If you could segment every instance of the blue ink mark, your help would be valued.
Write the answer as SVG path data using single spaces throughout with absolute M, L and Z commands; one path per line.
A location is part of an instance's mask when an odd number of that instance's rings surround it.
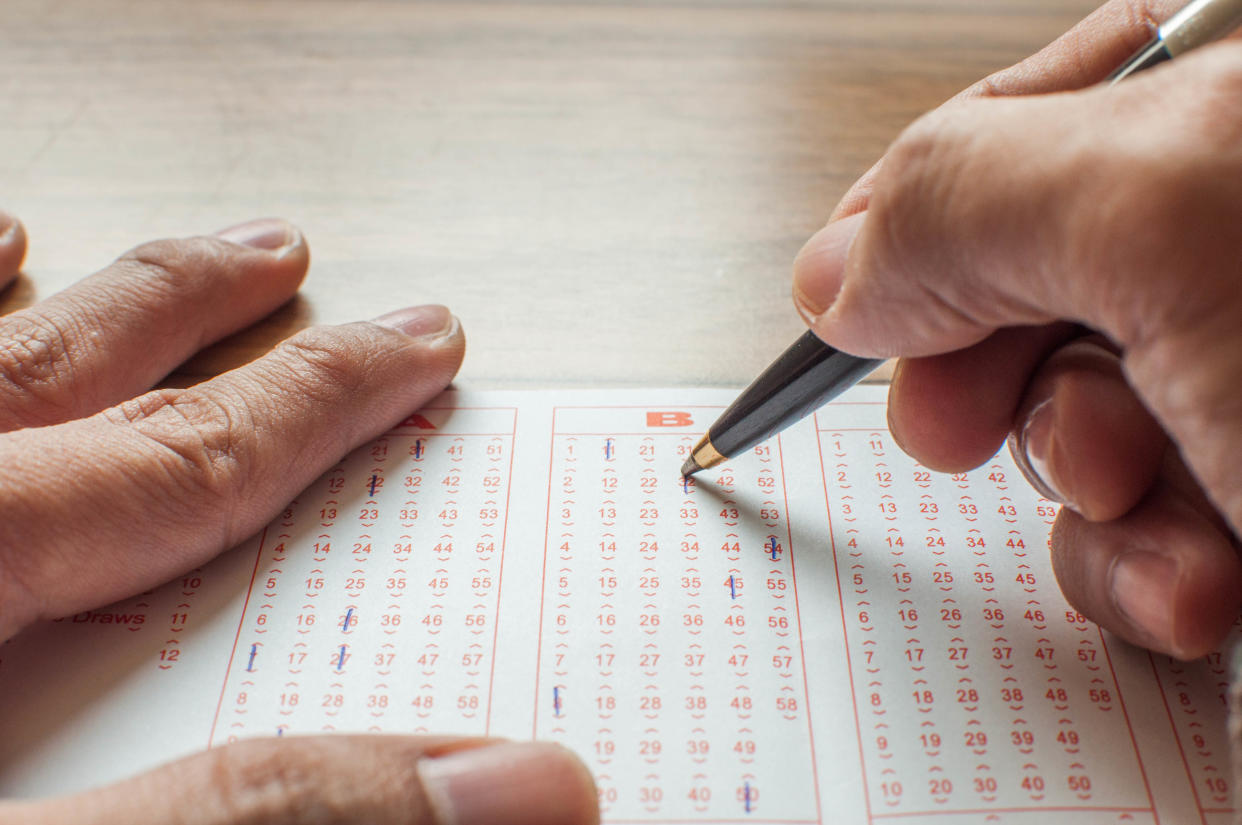
M 420 438 L 416 440 L 414 448 L 414 456 L 416 459 L 422 457 L 423 451 L 423 440 Z
M 735 581 L 735 576 L 731 575 L 729 580 L 730 586 L 731 596 L 732 600 L 737 598 L 736 586 Z
M 557 718 L 561 716 L 562 704 L 559 687 L 554 686 L 553 693 L 554 714 Z
M 347 646 L 343 644 L 340 646 L 338 660 L 338 664 L 337 669 L 339 673 L 342 670 L 344 662 L 346 658 L 346 654 Z
M 248 664 L 246 670 L 248 672 L 254 672 L 253 666 L 257 653 L 257 644 L 252 644 L 250 650 Z
M 278 726 L 277 730 L 277 734 L 276 732 L 277 737 L 282 737 L 283 735 L 283 728 Z
M 689 490 L 689 485 L 692 483 L 690 478 L 686 477 L 682 477 L 683 491 L 684 493 L 688 494 Z
M 780 549 L 775 536 L 771 536 L 767 545 L 769 554 L 773 561 L 777 561 Z
M 606 459 L 611 460 L 613 449 L 614 440 L 610 438 L 606 439 L 605 450 L 605 455 Z
M 375 497 L 375 492 L 378 479 L 376 475 L 372 474 L 370 481 L 370 486 L 369 488 L 371 497 Z
M 748 782 L 744 782 L 744 798 L 745 810 L 748 814 L 752 812 L 751 803 L 751 790 Z
M 351 621 L 353 611 L 352 607 L 348 609 L 342 625 L 343 632 L 348 631 Z

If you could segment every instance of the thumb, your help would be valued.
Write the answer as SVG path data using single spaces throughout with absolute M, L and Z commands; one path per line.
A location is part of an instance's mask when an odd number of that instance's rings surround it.
M 370 736 L 341 735 L 249 740 L 198 754 L 117 784 L 58 799 L 24 802 L 0 802 L 0 823 L 42 825 L 284 825 L 368 823 L 375 825 L 598 825 L 596 791 L 587 770 L 569 751 L 557 745 L 440 737 Z

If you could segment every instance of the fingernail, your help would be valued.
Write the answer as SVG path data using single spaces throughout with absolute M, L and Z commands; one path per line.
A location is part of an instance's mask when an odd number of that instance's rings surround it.
M 253 248 L 277 252 L 296 246 L 301 238 L 300 232 L 288 222 L 278 218 L 262 218 L 233 226 L 214 233 L 221 239 Z
M 429 341 L 450 337 L 459 327 L 458 321 L 447 307 L 433 304 L 403 308 L 374 318 L 373 323 L 399 331 L 409 336 Z
M 19 270 L 26 252 L 27 242 L 24 228 L 18 218 L 0 211 L 0 289 L 5 288 L 11 283 L 12 275 Z
M 1049 463 L 1052 446 L 1054 427 L 1052 399 L 1048 398 L 1037 405 L 1030 411 L 1021 429 L 1009 439 L 1010 452 L 1021 471 L 1034 488 L 1045 498 L 1060 503 L 1071 504 L 1055 483 Z
M 24 249 L 26 243 L 24 226 L 15 216 L 0 211 L 0 246 L 12 247 L 18 246 Z
M 1150 551 L 1131 550 L 1123 553 L 1115 558 L 1109 572 L 1109 586 L 1116 609 L 1132 626 L 1150 641 L 1150 646 L 1176 654 L 1171 617 L 1181 568 L 1175 559 Z
M 830 223 L 810 238 L 796 256 L 793 266 L 793 292 L 795 304 L 806 323 L 811 324 L 830 307 L 837 297 L 845 277 L 845 267 L 849 252 L 867 213 L 857 213 L 846 218 Z
M 586 825 L 598 821 L 593 783 L 585 767 L 564 747 L 546 743 L 506 743 L 454 752 L 441 757 L 419 760 L 417 769 L 436 822 L 445 825 Z

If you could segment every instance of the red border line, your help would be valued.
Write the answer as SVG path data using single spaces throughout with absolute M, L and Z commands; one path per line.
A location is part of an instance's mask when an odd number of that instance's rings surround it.
M 858 714 L 849 646 L 849 634 L 844 615 L 844 601 L 831 514 L 831 510 L 821 434 L 829 432 L 872 432 L 877 428 L 820 427 L 818 412 L 815 416 L 816 436 L 832 547 L 837 576 L 837 584 L 851 685 L 851 694 L 855 707 L 856 726 L 858 731 L 861 767 L 864 779 L 864 792 L 869 820 L 888 819 L 918 816 L 983 814 L 994 813 L 1095 811 L 1138 812 L 1151 814 L 1156 825 L 1160 824 L 1160 819 L 1132 725 L 1106 642 L 1101 631 L 1097 628 L 1109 667 L 1112 680 L 1130 739 L 1133 753 L 1138 766 L 1150 807 L 1040 806 L 1009 808 L 994 808 L 990 807 L 950 810 L 927 809 L 915 811 L 871 813 L 870 787 L 866 780 L 866 764 L 861 745 L 861 724 Z
M 490 728 L 493 705 L 493 700 L 499 631 L 501 614 L 501 596 L 504 579 L 504 565 L 507 543 L 507 532 L 511 512 L 510 508 L 512 491 L 513 469 L 516 459 L 516 435 L 510 435 L 510 452 L 508 480 L 507 484 L 504 525 L 502 529 L 502 542 L 497 579 L 497 587 L 493 628 L 493 642 L 492 659 L 489 677 L 489 683 L 484 735 L 490 737 Z M 510 408 L 513 415 L 513 434 L 517 431 L 518 408 Z
M 1044 813 L 1067 812 L 1103 812 L 1126 813 L 1153 813 L 1148 808 L 1091 806 L 1078 806 L 1032 807 L 997 807 L 944 810 L 878 813 L 873 816 L 877 819 L 894 819 L 912 817 L 953 815 L 954 816 L 971 815 L 975 816 L 1002 813 Z
M 1156 682 L 1166 713 L 1177 749 L 1197 808 L 1199 810 L 1200 822 L 1206 825 L 1206 818 L 1203 806 L 1199 796 L 1198 789 L 1183 747 L 1181 734 L 1172 716 L 1163 682 L 1151 651 L 1147 651 L 1148 656 Z
M 207 748 L 211 749 L 225 692 L 231 672 L 231 667 L 234 661 L 241 630 L 243 626 L 257 571 L 263 552 L 268 527 L 265 525 L 261 535 L 253 569 L 234 639 L 216 708 L 209 734 Z
M 851 698 L 855 718 L 860 770 L 862 777 L 865 808 L 869 823 L 874 820 L 870 800 L 870 787 L 867 778 L 866 762 L 861 739 L 861 721 L 859 717 L 848 630 L 844 609 L 844 598 L 841 583 L 841 574 L 835 540 L 835 528 L 833 527 L 821 433 L 818 422 L 818 412 L 814 416 L 818 459 L 821 466 L 821 480 L 825 503 L 825 510 L 828 520 L 830 544 L 832 549 L 835 576 L 841 620 L 842 638 L 845 646 Z
M 803 638 L 803 627 L 798 590 L 795 556 L 792 538 L 792 526 L 781 436 L 778 434 L 776 438 L 780 463 L 782 489 L 785 509 L 789 554 L 795 609 L 798 625 L 799 646 L 804 690 L 803 699 L 806 712 L 807 728 L 811 753 L 811 764 L 815 797 L 817 822 L 823 823 L 823 812 L 820 794 L 820 782 L 810 704 L 806 654 Z
M 820 429 L 817 431 L 826 433 L 833 432 L 874 432 L 887 433 L 887 424 L 881 423 L 875 426 L 867 427 L 835 427 Z
M 534 701 L 532 729 L 532 739 L 538 738 L 541 670 L 542 664 L 542 640 L 544 628 L 544 618 L 547 572 L 548 540 L 550 532 L 550 510 L 552 471 L 555 452 L 556 424 L 556 416 L 559 408 L 554 406 L 552 409 L 547 480 L 547 502 L 545 512 L 545 534 L 541 569 L 540 596 L 538 619 Z
M 1152 814 L 1156 825 L 1160 825 L 1160 818 L 1154 802 L 1154 798 L 1138 746 L 1132 724 L 1125 703 L 1119 682 L 1117 678 L 1108 647 L 1102 631 L 1097 624 L 1097 633 L 1103 648 L 1119 703 L 1127 726 L 1134 755 L 1140 771 Z

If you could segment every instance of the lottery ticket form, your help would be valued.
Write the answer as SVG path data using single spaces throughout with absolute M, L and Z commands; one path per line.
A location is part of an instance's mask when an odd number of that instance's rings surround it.
M 245 738 L 343 731 L 462 733 L 559 740 L 576 751 L 595 773 L 606 823 L 651 823 L 1096 822 L 1228 822 L 1233 810 L 1224 723 L 1225 667 L 1219 655 L 1186 664 L 1136 650 L 1105 634 L 1064 603 L 1049 567 L 1046 535 L 1057 508 L 1031 491 L 1004 453 L 974 472 L 950 476 L 927 471 L 900 452 L 885 429 L 884 389 L 863 386 L 746 455 L 685 483 L 677 472 L 693 443 L 732 398 L 726 390 L 450 393 L 334 466 L 251 541 L 211 563 L 130 601 L 42 625 L 0 648 L 0 794 L 24 796 L 64 792 L 129 775 L 171 758 Z

